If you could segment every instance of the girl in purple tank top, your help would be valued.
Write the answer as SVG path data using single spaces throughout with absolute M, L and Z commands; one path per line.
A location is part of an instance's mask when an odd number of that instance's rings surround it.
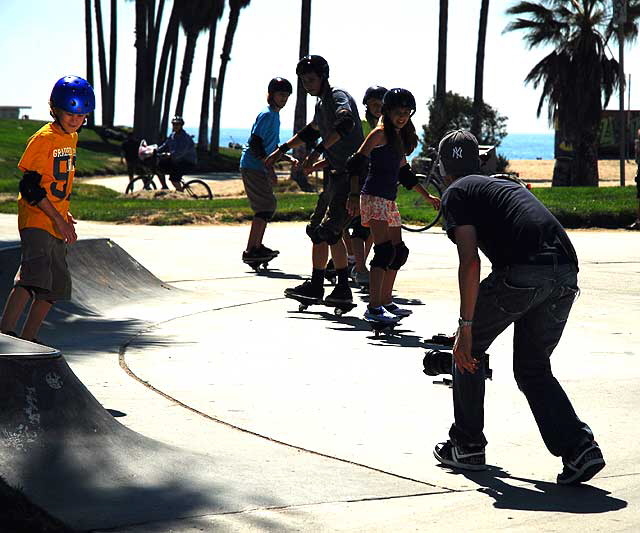
M 437 209 L 439 205 L 439 199 L 429 194 L 418 182 L 405 157 L 415 149 L 418 139 L 411 117 L 415 112 L 416 105 L 414 97 L 408 90 L 397 88 L 388 91 L 383 98 L 383 116 L 380 124 L 373 129 L 357 152 L 350 159 L 347 167 L 351 177 L 351 192 L 348 203 L 349 214 L 360 214 L 363 226 L 370 228 L 374 243 L 374 255 L 370 263 L 370 301 L 365 314 L 366 319 L 384 322 L 395 322 L 404 316 L 411 314 L 411 310 L 399 308 L 392 300 L 392 292 L 398 269 L 407 262 L 409 251 L 402 240 L 400 215 L 395 201 L 399 182 L 408 189 L 414 189 Z M 358 178 L 367 174 L 362 190 L 358 191 Z

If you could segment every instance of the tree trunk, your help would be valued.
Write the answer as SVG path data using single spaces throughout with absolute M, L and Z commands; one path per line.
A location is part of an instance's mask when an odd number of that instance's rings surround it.
M 446 75 L 447 53 L 448 10 L 448 0 L 440 0 L 439 23 L 438 57 L 437 70 L 436 95 L 436 100 L 440 105 L 444 104 L 446 93 Z
M 157 52 L 159 32 L 164 8 L 165 0 L 159 0 L 157 12 L 155 6 L 155 0 L 148 0 L 148 11 L 147 22 L 148 26 L 147 41 L 146 68 L 143 89 L 145 97 L 145 115 L 147 118 L 144 129 L 146 137 L 153 142 L 155 139 L 156 133 L 153 120 L 153 103 Z
M 211 98 L 211 76 L 213 65 L 213 61 L 217 24 L 218 19 L 215 17 L 209 29 L 209 37 L 206 60 L 204 77 L 200 120 L 198 140 L 198 149 L 202 151 L 206 151 L 208 147 L 208 130 L 209 110 Z
M 109 98 L 110 98 L 109 85 L 107 75 L 107 71 L 104 36 L 102 19 L 101 0 L 95 0 L 96 27 L 98 40 L 98 52 L 101 92 L 100 90 L 101 98 L 102 124 L 103 126 L 107 125 L 110 105 Z
M 484 69 L 485 49 L 489 4 L 489 0 L 482 0 L 481 6 L 477 48 L 476 61 L 473 113 L 471 131 L 480 142 L 481 140 L 481 113 L 483 106 L 483 83 Z
M 145 127 L 149 118 L 146 114 L 145 89 L 145 82 L 144 78 L 147 70 L 146 58 L 147 54 L 147 34 L 146 36 L 148 11 L 145 0 L 136 0 L 135 8 L 136 10 L 135 31 L 136 37 L 135 41 L 136 53 L 136 67 L 134 121 L 134 132 L 141 137 L 145 135 Z
M 296 86 L 297 88 L 293 130 L 294 134 L 303 128 L 307 123 L 307 94 L 303 86 L 300 78 L 298 77 Z M 299 50 L 299 59 L 309 54 L 310 30 L 311 0 L 302 0 L 301 13 L 300 45 Z M 307 178 L 301 170 L 291 172 L 291 178 L 303 188 L 308 188 L 308 183 Z M 302 162 L 307 154 L 305 144 L 295 148 L 293 152 L 295 157 Z
M 187 87 L 190 81 L 190 76 L 192 69 L 196 45 L 198 36 L 198 32 L 191 32 L 187 34 L 187 39 L 180 78 L 180 84 L 177 102 L 175 110 L 175 115 L 182 116 Z
M 91 0 L 85 0 L 85 20 L 86 54 L 86 72 L 87 80 L 93 88 L 94 83 L 93 60 L 93 52 L 92 13 L 92 9 Z M 88 127 L 95 127 L 95 114 L 91 113 L 88 117 Z
M 155 137 L 162 138 L 166 133 L 166 129 L 162 133 L 160 130 L 161 117 L 163 98 L 167 76 L 167 68 L 169 59 L 169 55 L 174 48 L 177 47 L 177 42 L 179 31 L 179 22 L 175 2 L 174 4 L 168 24 L 161 54 L 157 77 L 155 85 L 155 93 L 153 101 L 151 123 L 151 128 Z
M 117 0 L 111 0 L 110 26 L 110 48 L 109 71 L 109 83 L 108 87 L 109 97 L 109 106 L 107 120 L 104 125 L 112 128 L 114 124 L 115 104 L 116 72 L 117 42 Z
M 230 59 L 230 55 L 232 47 L 234 35 L 237 28 L 240 8 L 230 8 L 229 21 L 226 32 L 221 57 L 221 61 L 214 104 L 214 110 L 210 153 L 219 153 L 221 108 L 226 70 L 227 64 Z
M 179 32 L 176 32 L 176 40 L 171 51 L 171 56 L 170 60 L 167 84 L 165 96 L 163 116 L 160 131 L 160 139 L 164 139 L 167 135 L 169 119 L 171 100 L 174 82 L 177 60 L 177 41 Z

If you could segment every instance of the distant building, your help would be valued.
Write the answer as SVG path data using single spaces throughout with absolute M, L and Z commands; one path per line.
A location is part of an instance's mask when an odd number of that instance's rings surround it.
M 31 109 L 31 106 L 0 106 L 0 119 L 18 119 L 20 116 L 20 109 Z

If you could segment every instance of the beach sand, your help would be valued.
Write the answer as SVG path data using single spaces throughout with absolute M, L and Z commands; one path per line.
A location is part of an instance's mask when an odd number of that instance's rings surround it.
M 551 186 L 553 171 L 555 160 L 511 160 L 507 170 L 511 172 L 517 172 L 522 180 L 536 186 Z M 620 165 L 618 160 L 601 160 L 599 163 L 600 186 L 615 186 L 620 184 Z M 633 185 L 637 167 L 635 161 L 627 161 L 625 168 L 625 185 Z

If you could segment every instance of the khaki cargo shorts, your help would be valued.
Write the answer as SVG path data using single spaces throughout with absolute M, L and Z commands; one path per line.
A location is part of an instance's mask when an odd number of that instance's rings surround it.
M 24 287 L 34 291 L 34 297 L 39 300 L 53 301 L 70 299 L 72 286 L 70 274 L 66 260 L 67 246 L 62 240 L 56 238 L 47 231 L 37 228 L 25 228 L 20 230 L 21 246 L 21 263 L 15 278 L 15 285 Z
M 263 172 L 245 168 L 241 168 L 242 179 L 250 205 L 254 213 L 267 212 L 275 212 L 277 205 L 277 201 L 273 191 L 273 187 L 270 175 Z

